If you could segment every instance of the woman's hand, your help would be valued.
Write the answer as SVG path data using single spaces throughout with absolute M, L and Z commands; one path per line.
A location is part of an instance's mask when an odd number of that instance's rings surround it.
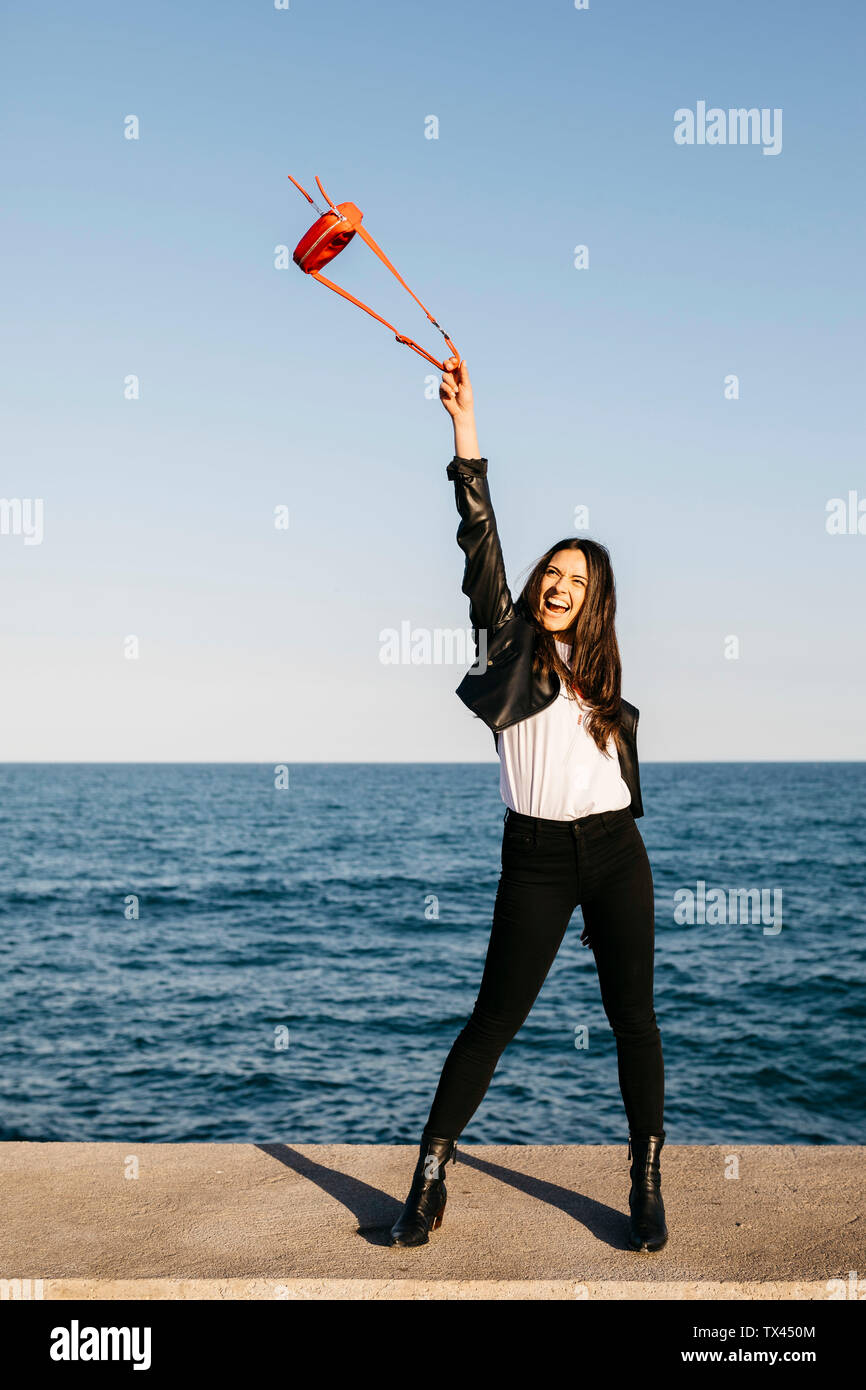
M 459 458 L 480 458 L 475 421 L 473 395 L 466 362 L 454 357 L 445 360 L 439 393 L 442 404 L 452 419 L 454 429 L 455 453 Z
M 453 356 L 444 361 L 444 370 L 440 386 L 439 395 L 445 409 L 455 420 L 473 415 L 473 395 L 466 362 Z

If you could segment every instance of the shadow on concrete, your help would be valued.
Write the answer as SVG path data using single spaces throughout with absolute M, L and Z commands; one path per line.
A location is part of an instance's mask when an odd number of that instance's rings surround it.
M 402 1203 L 371 1185 L 313 1160 L 287 1145 L 278 1143 L 256 1144 L 259 1150 L 274 1158 L 319 1187 L 346 1207 L 359 1222 L 357 1234 L 361 1235 L 370 1245 L 389 1246 L 389 1233 L 402 1208 Z
M 581 1224 L 599 1241 L 616 1250 L 630 1250 L 628 1239 L 628 1217 L 621 1211 L 572 1190 L 536 1177 L 518 1172 L 474 1155 L 471 1150 L 458 1148 L 457 1168 L 463 1163 L 563 1212 Z
M 500 1164 L 474 1156 L 471 1150 L 458 1148 L 457 1165 L 449 1165 L 447 1179 L 450 1194 L 454 1196 L 461 1164 L 481 1172 L 563 1212 L 584 1226 L 597 1239 L 615 1250 L 628 1250 L 628 1218 L 623 1212 L 557 1184 L 509 1169 Z M 357 1232 L 371 1245 L 388 1246 L 391 1227 L 402 1209 L 402 1203 L 371 1185 L 313 1160 L 287 1145 L 278 1143 L 256 1144 L 258 1149 L 314 1183 L 352 1212 L 359 1224 Z M 406 1186 L 408 1190 L 413 1162 L 407 1170 Z

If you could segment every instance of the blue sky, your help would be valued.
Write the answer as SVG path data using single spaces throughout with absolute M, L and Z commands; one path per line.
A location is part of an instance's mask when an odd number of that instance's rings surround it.
M 384 629 L 466 628 L 446 415 L 427 389 L 428 367 L 373 322 L 290 267 L 275 269 L 275 247 L 295 244 L 312 219 L 286 174 L 361 206 L 370 231 L 454 338 L 473 372 L 479 428 L 512 586 L 547 545 L 572 531 L 575 506 L 589 507 L 587 532 L 610 546 L 617 575 L 625 697 L 640 707 L 643 759 L 864 758 L 862 609 L 866 535 L 828 535 L 827 500 L 866 492 L 863 440 L 863 7 L 857 3 L 609 3 L 380 3 L 270 3 L 22 4 L 5 6 L 2 70 L 7 205 L 2 498 L 44 499 L 43 543 L 0 534 L 5 705 L 0 757 L 53 760 L 490 760 L 493 739 L 454 696 L 463 665 L 382 665 Z M 759 146 L 677 146 L 674 111 L 708 106 L 782 109 L 782 152 L 766 157 Z M 333 265 L 333 277 L 437 353 L 438 335 L 358 238 Z M 589 269 L 574 269 L 574 246 L 589 246 Z M 140 399 L 123 399 L 128 375 L 139 376 Z M 739 400 L 724 399 L 727 375 L 739 377 Z M 123 138 L 129 114 L 140 120 L 139 140 Z M 290 508 L 287 531 L 272 523 L 278 505 Z M 138 660 L 123 656 L 128 636 L 139 639 Z M 729 635 L 739 638 L 739 659 L 724 657 Z

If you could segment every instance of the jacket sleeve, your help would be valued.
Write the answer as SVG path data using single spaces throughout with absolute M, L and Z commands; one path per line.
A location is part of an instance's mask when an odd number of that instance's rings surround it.
M 462 591 L 470 598 L 470 622 L 476 633 L 483 628 L 490 635 L 514 616 L 513 602 L 507 583 L 499 538 L 487 480 L 487 459 L 465 459 L 455 456 L 447 469 L 447 475 L 454 482 L 456 503 L 460 518 L 456 540 L 466 556 Z

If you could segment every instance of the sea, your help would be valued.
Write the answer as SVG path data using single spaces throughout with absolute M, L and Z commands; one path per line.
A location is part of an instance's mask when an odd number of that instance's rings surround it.
M 253 764 L 7 764 L 0 767 L 0 1019 L 0 1140 L 417 1143 L 445 1056 L 473 1006 L 483 968 L 498 877 L 503 819 L 498 764 L 301 764 L 282 767 Z M 665 1126 L 669 1144 L 864 1144 L 866 763 L 644 763 L 641 770 L 646 815 L 638 821 L 652 864 L 655 888 L 655 1003 L 666 1067 Z M 615 1042 L 603 1012 L 592 953 L 581 945 L 578 908 L 532 1012 L 500 1061 L 487 1095 L 461 1137 L 468 1144 L 626 1143 L 627 1130 L 617 1083 Z

